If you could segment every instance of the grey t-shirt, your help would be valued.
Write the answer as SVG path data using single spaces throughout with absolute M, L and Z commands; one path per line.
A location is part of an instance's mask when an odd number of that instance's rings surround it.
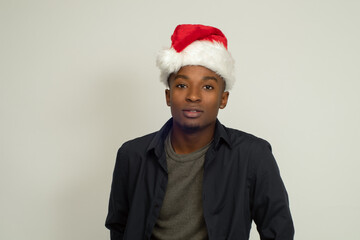
M 165 146 L 168 174 L 168 183 L 162 207 L 157 221 L 153 230 L 152 239 L 157 240 L 177 240 L 181 239 L 192 240 L 202 240 L 207 239 L 207 231 L 203 215 L 202 198 L 203 169 L 206 151 L 207 151 L 211 143 L 196 151 L 188 154 L 178 154 L 172 149 L 170 134 L 166 137 Z

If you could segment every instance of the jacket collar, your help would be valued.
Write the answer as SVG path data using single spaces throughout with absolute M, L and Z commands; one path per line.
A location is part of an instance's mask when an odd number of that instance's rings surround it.
M 227 144 L 229 148 L 231 148 L 231 144 L 230 137 L 225 126 L 221 124 L 219 120 L 217 118 L 216 123 L 214 137 L 214 144 L 215 149 L 218 149 L 223 141 L 225 143 Z
M 173 119 L 171 117 L 155 135 L 147 149 L 147 152 L 153 150 L 157 157 L 160 157 L 164 152 L 164 143 L 167 136 L 172 127 L 173 123 Z M 222 125 L 218 119 L 216 121 L 213 145 L 215 149 L 219 148 L 222 142 L 226 143 L 227 144 L 230 149 L 231 145 L 230 138 L 226 130 L 226 127 Z
M 173 123 L 172 118 L 165 123 L 161 129 L 157 132 L 156 133 L 154 137 L 150 143 L 147 149 L 147 152 L 154 150 L 155 153 L 157 157 L 160 157 L 164 152 L 164 143 L 166 138 L 172 127 Z

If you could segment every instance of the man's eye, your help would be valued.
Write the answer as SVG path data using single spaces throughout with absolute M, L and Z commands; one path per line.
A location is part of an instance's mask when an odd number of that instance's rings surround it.
M 207 90 L 211 90 L 215 88 L 214 87 L 210 85 L 206 85 L 203 87 Z
M 176 87 L 179 88 L 186 88 L 186 85 L 184 84 L 177 84 Z

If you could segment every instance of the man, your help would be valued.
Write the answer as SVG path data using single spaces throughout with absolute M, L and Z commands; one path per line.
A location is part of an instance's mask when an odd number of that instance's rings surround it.
M 227 39 L 221 31 L 213 27 L 200 25 L 178 25 L 172 36 L 172 47 L 163 51 L 158 55 L 157 64 L 161 71 L 161 80 L 169 87 L 165 92 L 167 105 L 170 106 L 172 117 L 159 131 L 124 143 L 118 151 L 111 190 L 108 216 L 106 220 L 106 227 L 110 229 L 111 239 L 127 239 L 131 240 L 144 239 L 185 239 L 229 239 L 243 240 L 248 239 L 252 220 L 255 221 L 261 239 L 293 240 L 294 230 L 288 202 L 287 194 L 269 144 L 264 140 L 243 132 L 225 127 L 217 119 L 218 110 L 225 108 L 229 95 L 228 91 L 234 83 L 234 62 L 227 48 Z

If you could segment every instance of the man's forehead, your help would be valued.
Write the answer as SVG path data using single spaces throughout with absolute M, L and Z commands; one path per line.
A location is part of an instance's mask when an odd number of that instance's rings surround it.
M 206 81 L 212 80 L 216 82 L 218 82 L 218 79 L 222 79 L 221 78 L 220 76 L 211 76 L 205 75 L 201 77 L 201 80 Z M 187 75 L 185 74 L 181 74 L 177 73 L 179 74 L 174 74 L 174 80 L 179 79 L 183 79 L 188 80 L 192 79 Z
M 203 73 L 204 75 L 215 76 L 219 78 L 221 78 L 221 76 L 219 74 L 212 70 L 206 67 L 199 65 L 188 65 L 181 67 L 178 71 L 173 73 L 173 74 L 176 75 L 182 74 L 183 75 L 187 73 L 188 72 L 195 71 L 199 73 Z
M 188 74 L 192 71 L 204 70 L 200 72 L 202 72 L 203 76 L 201 76 L 201 80 L 205 81 L 209 81 L 211 80 L 216 82 L 221 85 L 223 85 L 225 90 L 226 83 L 224 79 L 218 74 L 210 69 L 200 65 L 189 65 L 181 67 L 177 72 L 175 72 L 170 74 L 168 79 L 168 83 L 169 85 L 171 80 L 172 81 L 179 79 L 183 79 L 189 81 L 191 80 L 191 78 Z

